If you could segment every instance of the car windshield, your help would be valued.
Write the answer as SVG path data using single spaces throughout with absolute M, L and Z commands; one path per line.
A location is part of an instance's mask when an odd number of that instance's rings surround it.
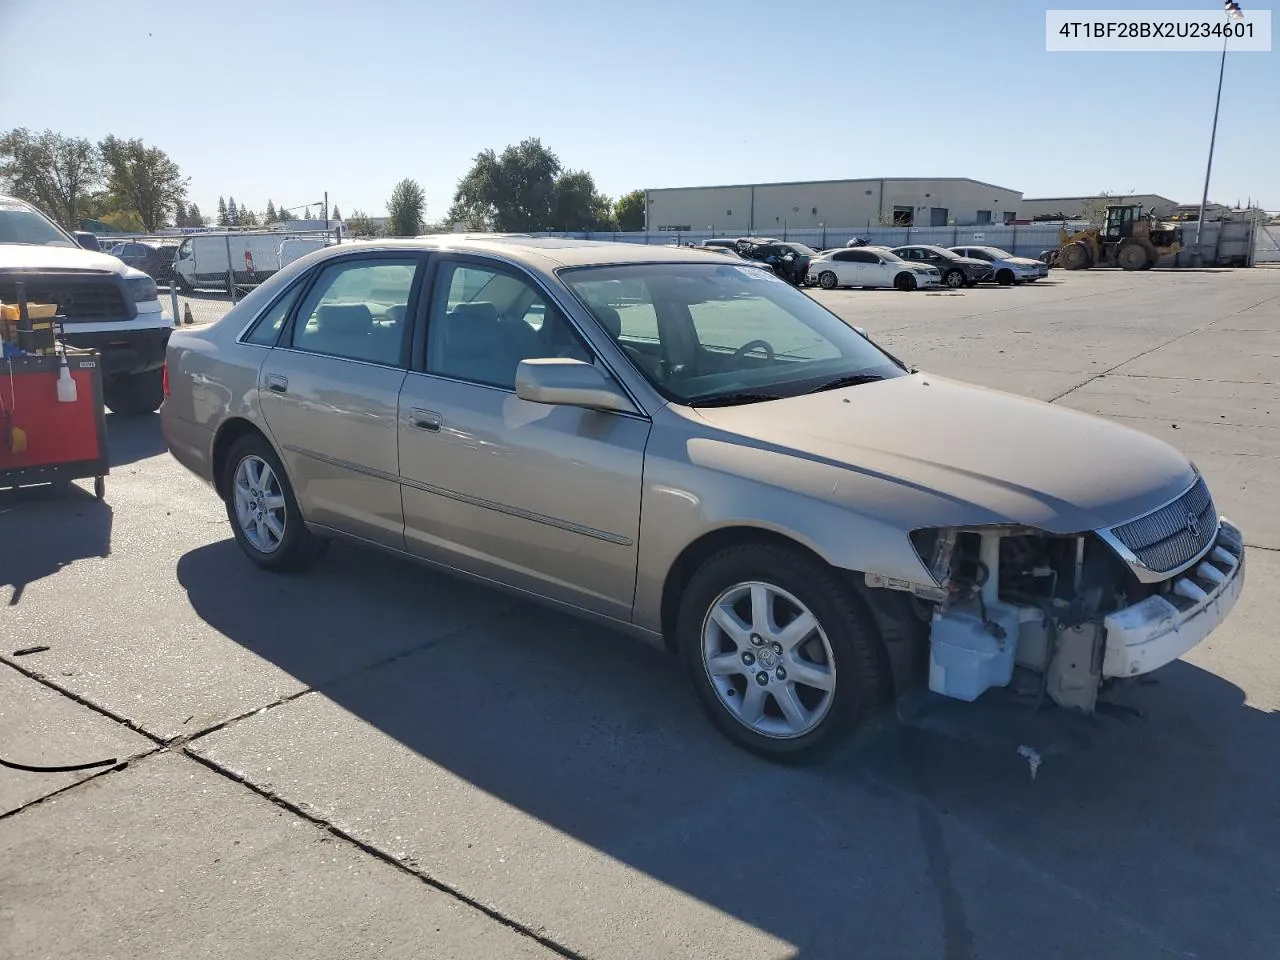
M 77 246 L 71 239 L 40 214 L 24 206 L 10 203 L 0 203 L 0 243 L 73 247 Z
M 808 257 L 813 257 L 817 255 L 817 251 L 803 244 L 790 244 L 790 249 L 794 250 L 797 254 Z
M 560 272 L 561 278 L 620 345 L 635 367 L 668 399 L 683 404 L 766 400 L 799 395 L 844 378 L 882 379 L 904 374 L 901 366 L 813 299 L 759 267 L 719 264 L 665 263 L 574 268 Z
M 958 259 L 959 255 L 947 249 L 933 246 L 926 246 L 918 248 L 930 254 L 945 259 Z
M 874 253 L 880 256 L 887 261 L 894 262 L 903 262 L 901 257 L 887 249 L 869 248 Z
M 990 247 L 981 248 L 993 256 L 1002 259 L 1011 259 L 1014 255 L 1000 248 Z

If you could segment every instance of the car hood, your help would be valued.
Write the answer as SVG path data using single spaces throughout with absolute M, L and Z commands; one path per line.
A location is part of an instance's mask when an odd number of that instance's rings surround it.
M 977 258 L 967 257 L 959 257 L 949 263 L 955 264 L 967 267 L 983 267 L 988 268 L 992 265 L 988 262 Z
M 83 270 L 104 271 L 122 276 L 137 274 L 116 257 L 79 248 L 26 244 L 0 244 L 0 270 Z
M 1019 524 L 1067 535 L 1114 525 L 1146 513 L 1175 497 L 1194 481 L 1195 469 L 1178 451 L 1157 439 L 1116 423 L 1065 408 L 924 374 L 912 374 L 870 384 L 787 399 L 720 408 L 697 408 L 693 414 L 730 436 L 713 437 L 718 469 L 757 475 L 769 482 L 873 516 L 907 530 L 925 526 Z

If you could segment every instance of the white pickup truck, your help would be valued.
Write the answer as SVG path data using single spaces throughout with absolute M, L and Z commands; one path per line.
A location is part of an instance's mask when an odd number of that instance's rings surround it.
M 70 346 L 97 349 L 102 356 L 105 404 L 116 414 L 142 414 L 157 411 L 163 400 L 163 365 L 173 320 L 162 308 L 154 279 L 114 257 L 80 248 L 75 238 L 27 203 L 0 194 L 0 302 L 16 303 L 16 281 L 23 281 L 30 302 L 57 303 L 63 322 L 63 340 Z

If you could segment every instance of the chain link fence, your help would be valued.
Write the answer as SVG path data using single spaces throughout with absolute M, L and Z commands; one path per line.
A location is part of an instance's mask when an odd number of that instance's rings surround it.
M 822 250 L 845 246 L 854 237 L 872 244 L 893 247 L 909 244 L 930 244 L 944 247 L 967 246 L 989 246 L 999 248 L 1017 256 L 1039 259 L 1046 251 L 1058 249 L 1063 221 L 1027 224 L 998 224 L 934 227 L 852 227 L 785 228 L 780 232 L 762 232 L 757 234 Z M 1247 221 L 1206 221 L 1200 233 L 1200 261 L 1207 266 L 1250 266 L 1255 260 L 1255 225 Z M 666 245 L 698 244 L 712 238 L 738 235 L 706 230 L 683 231 L 622 232 L 543 232 L 541 236 Z M 1195 254 L 1196 222 L 1182 223 L 1183 248 L 1177 255 L 1166 257 L 1160 266 L 1187 267 L 1198 265 Z M 1064 227 L 1069 234 L 1088 225 L 1085 221 L 1067 221 Z M 1280 237 L 1280 227 L 1272 226 L 1269 230 Z M 1267 228 L 1257 227 L 1259 235 Z
M 332 232 L 312 230 L 292 231 L 260 230 L 211 231 L 177 236 L 99 236 L 101 249 L 155 278 L 162 303 L 174 318 L 175 325 L 204 325 L 220 319 L 248 292 L 290 262 L 313 251 L 344 241 L 337 227 Z

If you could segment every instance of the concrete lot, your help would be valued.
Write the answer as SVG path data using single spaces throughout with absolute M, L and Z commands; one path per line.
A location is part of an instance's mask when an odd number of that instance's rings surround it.
M 926 369 L 1120 419 L 1184 449 L 1206 473 L 1221 509 L 1246 531 L 1250 583 L 1226 626 L 1136 695 L 1145 717 L 1038 717 L 996 704 L 950 704 L 879 733 L 837 764 L 809 771 L 774 768 L 730 748 L 698 714 L 675 662 L 650 649 L 559 615 L 361 550 L 339 546 L 308 575 L 276 578 L 253 569 L 234 547 L 220 503 L 165 454 L 155 418 L 109 418 L 113 460 L 106 504 L 81 491 L 0 493 L 0 758 L 47 765 L 117 757 L 107 770 L 45 775 L 0 769 L 0 957 L 605 957 L 1276 958 L 1280 947 L 1280 658 L 1274 630 L 1280 611 L 1280 270 L 1237 271 L 1060 274 L 1030 286 L 939 294 L 845 291 L 814 295 L 901 357 Z M 1033 781 L 1017 746 L 1035 745 L 1045 759 Z M 973 424 L 974 443 L 1000 443 L 984 424 Z

